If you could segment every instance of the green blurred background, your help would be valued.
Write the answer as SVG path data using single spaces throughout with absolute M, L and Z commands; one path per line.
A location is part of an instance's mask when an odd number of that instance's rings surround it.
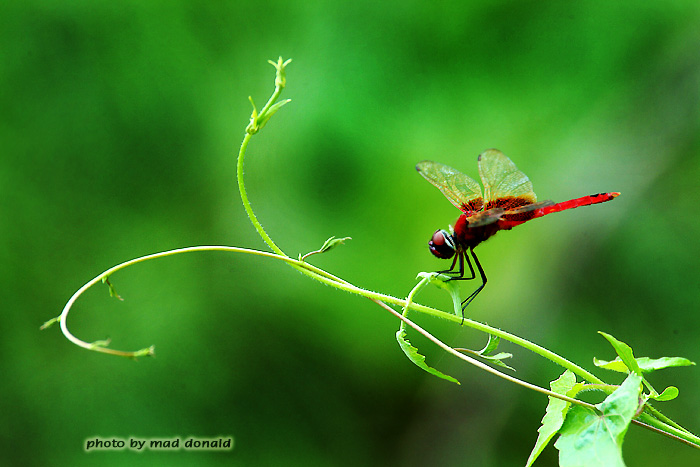
M 328 236 L 351 236 L 354 240 L 312 262 L 359 286 L 402 297 L 414 286 L 416 273 L 445 267 L 425 247 L 431 232 L 454 222 L 459 212 L 413 170 L 417 160 L 436 159 L 476 177 L 476 154 L 491 146 L 503 150 L 532 180 L 540 198 L 558 201 L 608 190 L 624 193 L 614 202 L 546 217 L 495 237 L 478 249 L 490 283 L 468 311 L 471 316 L 534 341 L 593 370 L 592 357 L 613 359 L 612 349 L 595 331 L 604 330 L 633 346 L 638 356 L 680 355 L 700 361 L 700 226 L 696 211 L 700 201 L 700 4 L 696 1 L 483 1 L 325 2 L 308 1 L 170 2 L 4 1 L 0 7 L 0 107 L 3 313 L 0 368 L 2 465 L 296 465 L 523 465 L 535 440 L 547 399 L 444 356 L 415 334 L 409 334 L 433 365 L 463 381 L 462 387 L 431 377 L 406 361 L 394 338 L 398 320 L 367 300 L 321 286 L 276 261 L 224 253 L 200 253 L 148 262 L 112 276 L 124 303 L 109 298 L 105 287 L 91 289 L 77 304 L 68 324 L 76 335 L 88 341 L 111 337 L 114 349 L 138 349 L 155 343 L 158 357 L 136 362 L 89 352 L 68 343 L 56 327 L 40 333 L 39 324 L 58 314 L 75 289 L 112 265 L 145 254 L 189 245 L 220 244 L 266 249 L 245 216 L 235 185 L 235 157 L 250 113 L 249 94 L 261 106 L 273 90 L 274 70 L 266 60 L 292 57 L 284 98 L 293 98 L 251 142 L 246 165 L 247 184 L 254 209 L 270 235 L 291 257 L 317 248 Z M 212 437 L 234 435 L 235 449 L 222 453 L 83 453 L 86 437 Z M 632 426 L 624 450 L 629 465 L 698 465 L 698 451 Z M 659 408 L 692 431 L 700 432 L 700 371 L 681 367 L 651 377 L 658 389 L 676 384 L 682 395 Z M 545 386 L 561 372 L 557 367 L 505 342 L 521 378 Z M 482 347 L 485 336 L 419 316 L 418 321 L 454 346 Z M 428 289 L 417 300 L 449 311 L 449 297 Z M 556 465 L 557 451 L 549 447 L 538 465 Z

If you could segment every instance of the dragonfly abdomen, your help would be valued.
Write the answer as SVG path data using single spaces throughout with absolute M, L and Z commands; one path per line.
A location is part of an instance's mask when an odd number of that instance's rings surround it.
M 535 217 L 540 217 L 548 214 L 578 207 L 590 205 L 610 201 L 619 195 L 619 192 L 613 192 L 611 193 L 600 193 L 562 202 L 541 208 L 535 211 Z

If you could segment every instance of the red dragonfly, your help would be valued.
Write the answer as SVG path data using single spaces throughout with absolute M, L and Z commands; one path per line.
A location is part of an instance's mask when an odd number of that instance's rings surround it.
M 439 273 L 451 275 L 449 280 L 471 280 L 477 278 L 467 253 L 470 253 L 483 282 L 462 304 L 462 314 L 464 319 L 464 310 L 485 286 L 487 279 L 483 269 L 474 251 L 475 247 L 501 230 L 508 230 L 527 221 L 552 213 L 583 206 L 610 201 L 621 193 L 616 192 L 595 194 L 555 204 L 551 201 L 538 202 L 532 184 L 526 175 L 517 169 L 514 163 L 501 152 L 495 149 L 489 149 L 479 155 L 478 160 L 479 171 L 484 189 L 483 195 L 479 184 L 471 178 L 448 166 L 428 160 L 417 163 L 416 169 L 424 178 L 439 189 L 452 204 L 462 211 L 453 228 L 453 234 L 443 230 L 436 230 L 428 244 L 432 254 L 441 259 L 454 258 L 450 268 Z M 465 277 L 464 260 L 470 269 L 470 277 Z

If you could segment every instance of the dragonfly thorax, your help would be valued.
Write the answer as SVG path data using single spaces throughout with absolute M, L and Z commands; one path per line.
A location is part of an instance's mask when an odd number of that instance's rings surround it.
M 457 247 L 453 236 L 449 232 L 439 229 L 434 232 L 428 244 L 429 248 L 432 254 L 441 259 L 448 259 L 454 256 Z
M 484 217 L 489 218 L 480 213 L 479 214 L 470 216 L 463 214 L 459 217 L 455 223 L 454 230 L 454 242 L 465 248 L 474 247 L 486 240 L 495 234 L 500 230 L 499 222 L 494 218 L 491 222 L 483 223 Z

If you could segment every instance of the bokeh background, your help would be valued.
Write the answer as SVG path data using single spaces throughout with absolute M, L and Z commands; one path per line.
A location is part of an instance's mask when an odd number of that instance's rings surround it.
M 317 2 L 313 1 L 146 2 L 10 1 L 0 5 L 1 276 L 3 287 L 0 351 L 0 462 L 4 465 L 353 465 L 525 465 L 547 399 L 444 356 L 417 335 L 409 334 L 433 365 L 461 380 L 461 387 L 432 377 L 406 361 L 395 340 L 397 320 L 369 301 L 316 284 L 279 262 L 243 255 L 204 252 L 154 261 L 122 271 L 111 278 L 125 301 L 110 300 L 105 286 L 92 289 L 77 304 L 68 322 L 75 335 L 89 341 L 110 337 L 114 348 L 131 350 L 156 344 L 157 358 L 134 361 L 84 351 L 65 340 L 57 328 L 39 332 L 39 324 L 58 314 L 75 289 L 112 265 L 145 254 L 189 245 L 220 244 L 265 249 L 241 207 L 235 183 L 235 156 L 250 114 L 249 94 L 261 106 L 273 89 L 274 71 L 266 60 L 293 57 L 284 97 L 294 99 L 252 140 L 245 165 L 251 204 L 270 235 L 291 257 L 317 248 L 330 235 L 353 237 L 351 242 L 311 261 L 359 286 L 402 297 L 414 286 L 416 273 L 445 267 L 426 250 L 429 235 L 455 221 L 458 211 L 413 170 L 417 160 L 436 159 L 476 177 L 476 155 L 488 147 L 501 148 L 531 179 L 540 198 L 558 201 L 604 191 L 622 191 L 616 201 L 550 216 L 500 234 L 478 248 L 489 278 L 488 286 L 468 310 L 470 316 L 532 340 L 593 370 L 592 357 L 613 359 L 612 349 L 596 332 L 603 329 L 632 345 L 638 356 L 680 355 L 700 361 L 700 225 L 696 211 L 700 201 L 700 4 L 696 0 L 592 1 Z M 154 438 L 233 435 L 236 447 L 231 452 L 106 452 L 86 454 L 82 446 L 87 437 Z M 697 465 L 698 451 L 634 426 L 628 432 L 624 452 L 629 465 Z M 658 406 L 670 417 L 700 433 L 700 372 L 695 368 L 669 369 L 651 377 L 658 389 L 676 384 L 681 398 Z M 561 369 L 505 342 L 519 377 L 546 387 Z M 452 345 L 481 348 L 485 336 L 429 318 L 415 319 Z M 438 290 L 425 290 L 417 300 L 449 311 L 450 299 Z M 557 451 L 549 446 L 538 465 L 556 465 Z M 595 372 L 614 382 L 621 377 Z

